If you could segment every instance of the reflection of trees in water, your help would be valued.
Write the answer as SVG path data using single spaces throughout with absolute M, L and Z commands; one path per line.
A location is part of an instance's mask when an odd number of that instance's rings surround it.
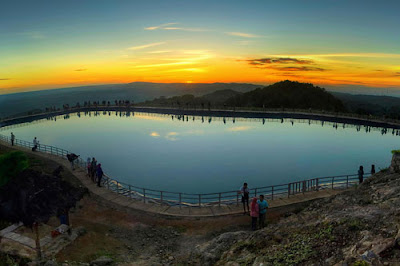
M 243 122 L 253 122 L 260 123 L 263 125 L 270 123 L 282 123 L 280 124 L 288 123 L 293 126 L 297 124 L 302 124 L 327 126 L 331 126 L 336 130 L 340 129 L 353 128 L 358 132 L 370 133 L 372 131 L 378 131 L 383 135 L 390 134 L 400 136 L 400 130 L 398 129 L 382 127 L 375 127 L 367 125 L 359 125 L 342 123 L 319 120 L 286 118 L 255 118 L 231 117 L 232 124 L 236 124 L 236 121 Z M 64 121 L 73 117 L 77 117 L 78 119 L 84 116 L 89 117 L 111 116 L 114 113 L 116 117 L 124 118 L 135 117 L 135 112 L 129 111 L 83 111 L 85 112 L 80 112 L 48 117 L 30 122 L 21 123 L 2 127 L 0 130 L 4 130 L 27 126 L 33 124 L 41 123 L 45 121 L 56 121 L 62 117 Z M 151 117 L 157 117 L 166 118 L 170 117 L 172 121 L 192 122 L 199 121 L 203 123 L 207 120 L 209 124 L 213 123 L 218 123 L 220 122 L 226 125 L 230 123 L 230 119 L 227 117 L 203 116 L 185 115 L 179 114 L 173 115 L 169 114 L 147 113 L 137 112 L 140 116 Z

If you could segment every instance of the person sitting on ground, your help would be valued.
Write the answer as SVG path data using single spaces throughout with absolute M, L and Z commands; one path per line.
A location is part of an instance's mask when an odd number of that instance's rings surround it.
M 98 164 L 97 167 L 97 171 L 96 169 L 97 175 L 97 186 L 100 187 L 101 187 L 101 180 L 104 173 L 103 172 L 102 167 L 101 169 L 101 164 Z
M 264 200 L 264 195 L 260 195 L 258 200 L 257 203 L 259 206 L 259 229 L 262 229 L 264 227 L 265 223 L 265 221 L 267 209 L 269 206 L 266 200 Z
M 251 205 L 251 209 L 250 213 L 251 219 L 251 226 L 253 231 L 257 230 L 257 220 L 259 216 L 259 206 L 257 202 L 257 198 L 255 196 L 252 200 Z
M 14 146 L 15 136 L 12 131 L 11 133 L 11 145 Z
M 358 171 L 358 176 L 360 185 L 363 181 L 363 174 L 364 176 L 363 166 L 360 166 L 359 170 Z
M 246 205 L 247 207 L 247 212 L 249 212 L 249 193 L 248 184 L 246 183 L 244 183 L 242 187 L 241 187 L 239 192 L 237 193 L 241 194 L 242 198 L 243 207 L 244 211 L 244 214 L 246 214 Z
M 74 167 L 74 161 L 80 156 L 73 153 L 69 153 L 71 154 L 67 154 L 67 158 L 68 160 L 71 164 L 71 165 L 72 170 L 76 169 Z

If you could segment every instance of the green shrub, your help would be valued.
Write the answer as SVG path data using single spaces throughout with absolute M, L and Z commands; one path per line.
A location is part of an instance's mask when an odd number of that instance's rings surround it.
M 400 154 L 400 150 L 392 150 L 391 153 L 394 154 Z
M 28 159 L 24 153 L 20 151 L 12 151 L 14 152 L 9 152 L 4 154 L 0 156 L 0 187 L 4 185 L 12 178 L 30 166 L 29 165 Z

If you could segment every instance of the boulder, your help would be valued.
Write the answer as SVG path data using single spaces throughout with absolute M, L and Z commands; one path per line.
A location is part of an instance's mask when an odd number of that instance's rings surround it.
M 389 169 L 390 173 L 400 173 L 400 154 L 398 153 L 394 153 L 392 157 L 391 165 L 390 165 Z

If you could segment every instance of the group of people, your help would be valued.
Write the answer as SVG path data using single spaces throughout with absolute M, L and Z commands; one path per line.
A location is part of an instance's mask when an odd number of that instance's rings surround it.
M 87 161 L 87 174 L 91 179 L 92 181 L 96 183 L 97 181 L 97 186 L 100 187 L 101 187 L 101 181 L 104 174 L 102 169 L 101 164 L 98 164 L 96 159 L 93 156 L 92 161 L 88 156 Z
M 363 166 L 360 166 L 358 172 L 358 177 L 360 185 L 362 182 L 363 184 L 364 178 L 364 173 Z M 371 165 L 371 169 L 370 173 L 371 175 L 375 174 L 376 170 L 375 172 L 375 165 Z
M 252 230 L 257 230 L 257 223 L 258 225 L 258 229 L 262 229 L 265 225 L 266 214 L 269 207 L 268 203 L 264 197 L 264 195 L 259 195 L 259 196 L 258 200 L 257 197 L 253 197 L 251 202 L 251 206 L 249 208 L 249 191 L 248 184 L 244 183 L 242 187 L 240 188 L 239 193 L 241 193 L 244 212 L 245 215 L 250 213 L 251 219 L 251 226 Z M 247 210 L 246 212 L 246 208 L 247 206 Z

